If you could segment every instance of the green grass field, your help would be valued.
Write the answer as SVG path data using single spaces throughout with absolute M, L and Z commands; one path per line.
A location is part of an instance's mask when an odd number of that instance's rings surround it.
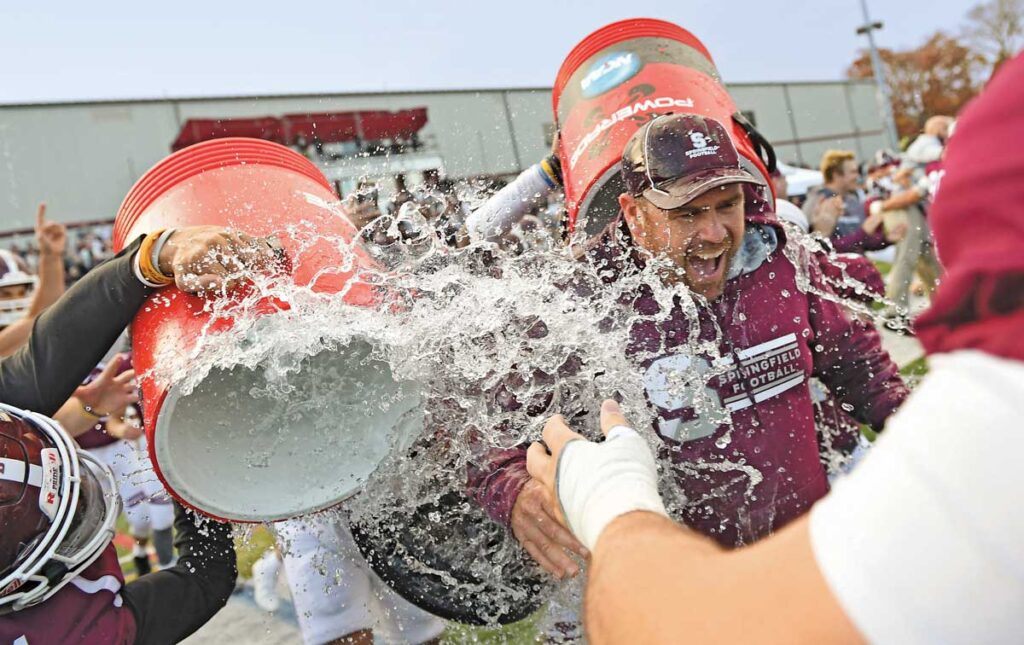
M 500 644 L 517 645 L 536 642 L 535 618 L 530 617 L 518 623 L 495 629 L 475 628 L 451 623 L 441 639 L 446 643 L 477 643 L 487 645 L 496 645 Z M 239 576 L 244 579 L 251 578 L 253 565 L 265 551 L 273 546 L 274 538 L 265 527 L 259 526 L 252 530 L 245 540 L 236 537 L 235 543 Z M 131 554 L 131 541 L 127 521 L 123 515 L 118 519 L 117 528 L 119 536 L 114 542 L 119 558 L 125 558 Z M 122 567 L 127 582 L 136 578 L 136 573 L 130 559 Z

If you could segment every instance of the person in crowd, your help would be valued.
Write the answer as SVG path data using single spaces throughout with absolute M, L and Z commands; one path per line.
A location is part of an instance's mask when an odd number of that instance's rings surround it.
M 216 293 L 233 286 L 247 270 L 269 270 L 276 258 L 270 242 L 215 227 L 191 227 L 161 238 L 161 230 L 139 238 L 111 260 L 92 271 L 38 317 L 28 341 L 10 357 L 0 360 L 0 552 L 0 643 L 176 643 L 203 625 L 223 606 L 233 589 L 236 575 L 234 552 L 229 527 L 209 520 L 199 526 L 191 513 L 175 505 L 178 564 L 125 585 L 111 537 L 119 506 L 112 474 L 87 453 L 77 449 L 68 433 L 48 417 L 59 409 L 111 347 L 155 286 L 174 284 L 188 293 Z
M 40 255 L 38 266 L 38 276 L 32 275 L 23 259 L 11 251 L 0 249 L 0 357 L 9 356 L 26 341 L 37 316 L 60 297 L 65 288 L 63 259 L 68 233 L 63 225 L 45 220 L 46 204 L 39 204 L 37 211 L 35 233 Z
M 904 154 L 905 159 L 911 164 L 922 166 L 938 161 L 941 157 L 954 120 L 951 116 L 937 115 L 927 119 L 922 132 L 908 147 Z
M 900 158 L 889 150 L 883 149 L 876 152 L 871 162 L 867 165 L 865 173 L 865 192 L 867 198 L 888 198 L 896 188 L 893 182 L 893 173 L 900 167 Z
M 386 204 L 385 210 L 388 215 L 397 216 L 402 206 L 414 198 L 411 192 L 407 187 L 405 174 L 398 174 L 394 176 L 395 188 L 395 192 Z
M 797 205 L 787 199 L 788 191 L 788 182 L 785 175 L 777 169 L 770 174 L 776 196 L 775 201 L 775 212 L 781 221 L 787 221 L 797 226 L 802 232 L 806 233 L 809 231 L 810 225 L 805 214 Z
M 837 252 L 861 252 L 883 248 L 889 244 L 879 229 L 880 221 L 867 219 L 860 189 L 860 172 L 853 152 L 840 150 L 828 150 L 823 155 L 820 166 L 825 185 L 813 197 L 808 199 L 803 209 L 811 225 L 811 231 L 830 239 Z
M 785 174 L 776 168 L 775 170 L 770 172 L 770 178 L 772 182 L 775 194 L 777 199 L 786 199 L 788 192 L 788 182 Z
M 648 257 L 668 259 L 661 281 L 679 286 L 698 296 L 700 330 L 688 331 L 689 321 L 678 297 L 663 320 L 642 320 L 631 329 L 631 355 L 640 357 L 649 403 L 657 413 L 656 430 L 664 441 L 666 458 L 676 465 L 678 486 L 692 503 L 682 510 L 686 523 L 728 548 L 754 542 L 789 523 L 829 490 L 821 460 L 808 379 L 817 376 L 859 421 L 879 430 L 908 392 L 871 323 L 852 315 L 834 300 L 797 287 L 798 270 L 822 293 L 831 292 L 815 254 L 795 266 L 782 251 L 787 239 L 758 180 L 740 166 L 738 154 L 725 128 L 715 120 L 692 115 L 663 115 L 640 128 L 624 149 L 621 174 L 628 190 L 619 197 L 622 214 L 618 229 L 600 245 L 601 263 L 622 271 L 638 270 Z M 586 550 L 554 521 L 555 512 L 540 483 L 527 475 L 525 448 L 490 453 L 487 460 L 469 473 L 470 493 L 496 521 L 508 526 L 524 547 L 545 569 L 557 576 L 573 575 L 579 568 L 569 554 L 585 555 Z M 712 408 L 702 412 L 668 379 L 695 371 L 705 380 L 713 361 L 728 360 L 734 368 L 705 382 L 713 393 Z M 709 343 L 720 338 L 719 356 L 692 356 L 686 339 L 693 333 Z M 648 291 L 636 294 L 631 307 L 648 315 L 662 308 Z M 762 476 L 757 480 L 724 465 L 741 459 Z M 687 156 L 698 141 L 715 152 Z M 724 414 L 731 422 L 714 421 Z
M 918 335 L 930 357 L 931 369 L 863 463 L 808 513 L 779 533 L 745 549 L 729 552 L 668 519 L 659 496 L 654 456 L 612 400 L 602 405 L 603 444 L 589 443 L 556 416 L 544 426 L 544 443 L 531 446 L 527 465 L 567 524 L 593 553 L 586 593 L 586 626 L 592 643 L 742 642 L 746 641 L 920 643 L 951 642 L 1014 642 L 1019 637 L 1024 596 L 1024 518 L 1019 511 L 1019 491 L 1024 481 L 1017 457 L 1024 446 L 1019 420 L 1024 411 L 1024 222 L 1022 217 L 1024 152 L 1018 144 L 1024 136 L 1024 54 L 1005 64 L 981 95 L 965 108 L 946 160 L 946 174 L 931 213 L 938 249 L 947 272 L 928 311 L 917 320 Z
M 953 121 L 947 117 L 932 117 L 926 124 L 925 132 L 910 147 L 905 155 L 905 165 L 896 173 L 894 190 L 872 207 L 874 213 L 881 215 L 887 222 L 896 221 L 906 230 L 897 248 L 897 255 L 889 276 L 887 294 L 897 307 L 896 313 L 909 314 L 911 286 L 916 272 L 921 278 L 924 291 L 930 296 L 936 288 L 941 272 L 933 247 L 930 229 L 926 215 L 943 176 L 942 157 L 946 140 Z

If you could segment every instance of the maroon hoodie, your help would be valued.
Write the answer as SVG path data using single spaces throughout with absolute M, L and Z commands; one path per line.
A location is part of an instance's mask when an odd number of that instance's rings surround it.
M 723 294 L 700 312 L 701 339 L 714 339 L 716 322 L 721 330 L 720 355 L 728 370 L 709 379 L 706 390 L 720 415 L 724 407 L 731 414 L 732 426 L 704 420 L 689 402 L 668 391 L 666 374 L 686 368 L 695 360 L 701 372 L 709 369 L 707 357 L 692 357 L 687 347 L 688 321 L 678 304 L 662 323 L 644 319 L 631 329 L 630 355 L 641 357 L 648 402 L 657 413 L 656 430 L 663 440 L 663 455 L 677 465 L 676 480 L 689 501 L 682 518 L 690 526 L 728 547 L 758 540 L 801 514 L 828 491 L 827 475 L 821 462 L 808 380 L 812 375 L 824 382 L 850 415 L 878 430 L 909 393 L 894 364 L 882 347 L 879 335 L 871 323 L 855 318 L 834 301 L 798 290 L 796 268 L 782 253 L 786 237 L 771 215 L 747 215 L 747 224 L 771 227 L 778 235 L 778 246 L 757 267 L 728 281 Z M 526 481 L 526 448 L 488 452 L 486 466 L 469 470 L 469 492 L 497 522 L 508 525 L 515 500 Z M 641 314 L 657 313 L 659 306 L 653 298 L 641 293 L 632 304 Z M 817 258 L 807 263 L 813 286 L 829 291 Z
M 946 150 L 945 173 L 930 213 L 938 254 L 947 271 L 928 311 L 914 322 L 918 336 L 929 354 L 970 349 L 1013 360 L 1024 361 L 1024 308 L 1020 305 L 1024 288 L 1024 255 L 1020 251 L 1024 238 L 1024 154 L 1021 147 L 1024 136 L 1024 52 L 1004 63 L 981 95 L 964 109 Z

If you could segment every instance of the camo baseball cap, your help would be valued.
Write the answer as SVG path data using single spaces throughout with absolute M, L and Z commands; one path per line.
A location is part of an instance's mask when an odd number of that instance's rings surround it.
M 625 146 L 622 161 L 622 176 L 629 194 L 643 196 L 660 209 L 667 210 L 679 208 L 713 188 L 733 183 L 764 184 L 741 166 L 739 155 L 725 127 L 717 120 L 692 114 L 670 114 L 657 117 L 637 130 Z

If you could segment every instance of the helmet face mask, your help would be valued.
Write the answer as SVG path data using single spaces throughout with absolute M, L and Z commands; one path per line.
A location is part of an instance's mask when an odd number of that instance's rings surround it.
M 115 481 L 109 470 L 87 453 L 78 451 L 73 441 L 56 422 L 40 415 L 0 403 L 0 431 L 5 439 L 0 472 L 0 482 L 9 490 L 20 488 L 21 494 L 4 493 L 0 498 L 0 541 L 8 542 L 0 552 L 16 555 L 0 563 L 0 615 L 26 608 L 49 598 L 98 558 L 114 535 L 114 525 L 121 508 Z M 42 445 L 47 447 L 30 452 L 26 442 L 17 437 L 31 439 L 34 449 Z
M 0 328 L 6 327 L 24 317 L 31 305 L 32 297 L 32 292 L 36 284 L 36 277 L 30 274 L 27 266 L 23 260 L 12 252 L 5 249 L 0 249 Z

